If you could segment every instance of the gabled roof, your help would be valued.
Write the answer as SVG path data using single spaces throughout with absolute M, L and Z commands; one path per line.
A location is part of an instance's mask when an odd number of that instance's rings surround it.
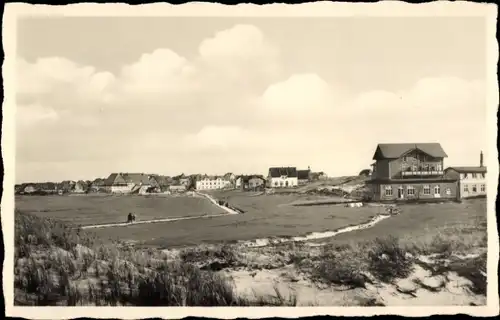
M 487 167 L 471 166 L 463 166 L 459 167 L 450 167 L 445 170 L 449 170 L 451 169 L 457 172 L 462 173 L 486 173 L 487 171 Z
M 413 150 L 419 150 L 433 157 L 437 158 L 441 158 L 448 157 L 439 143 L 385 143 L 383 144 L 378 144 L 376 151 L 373 157 L 373 160 L 388 159 L 396 159 Z
M 297 173 L 298 179 L 303 180 L 309 179 L 310 170 L 298 170 Z
M 289 177 L 297 177 L 297 171 L 296 167 L 272 167 L 270 168 L 269 169 L 269 176 L 274 177 L 280 177 L 284 175 L 288 176 Z
M 122 174 L 123 179 L 128 183 L 141 184 L 147 185 L 150 184 L 149 177 L 148 175 L 141 173 L 126 173 Z

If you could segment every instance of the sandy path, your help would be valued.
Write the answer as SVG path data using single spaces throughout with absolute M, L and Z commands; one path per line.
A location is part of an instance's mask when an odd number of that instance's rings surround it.
M 184 220 L 196 219 L 216 217 L 222 216 L 226 216 L 229 214 L 224 213 L 222 214 L 205 215 L 199 216 L 180 217 L 174 218 L 170 218 L 150 220 L 138 221 L 131 223 L 124 222 L 122 223 L 114 223 L 106 224 L 92 225 L 82 226 L 81 229 L 103 228 L 110 227 L 128 226 L 132 225 L 145 224 L 168 222 Z

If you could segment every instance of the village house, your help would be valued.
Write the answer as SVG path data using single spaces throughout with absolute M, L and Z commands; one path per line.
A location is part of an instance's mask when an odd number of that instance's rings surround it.
M 105 179 L 100 178 L 96 178 L 95 180 L 90 183 L 89 190 L 91 192 L 101 192 L 105 191 L 105 185 L 104 187 L 105 181 Z
M 294 167 L 270 167 L 268 174 L 268 186 L 275 188 L 281 188 L 294 187 L 298 186 L 298 170 Z
M 18 189 L 18 193 L 19 195 L 32 194 L 36 192 L 37 192 L 37 188 L 35 184 L 33 183 L 24 183 L 23 185 L 22 183 Z
M 311 181 L 311 171 L 309 166 L 307 170 L 299 170 L 297 171 L 297 175 L 298 185 L 302 185 L 306 184 Z
M 74 193 L 80 194 L 85 193 L 88 191 L 88 186 L 86 182 L 82 180 L 78 180 L 75 185 L 71 192 Z
M 140 173 L 113 173 L 107 178 L 105 182 L 105 186 L 109 192 L 114 193 L 123 193 L 127 194 L 132 193 L 145 193 L 147 189 L 151 188 L 150 176 L 146 174 Z
M 451 178 L 445 176 L 443 167 L 444 159 L 447 155 L 439 143 L 390 143 L 386 144 L 379 144 L 372 159 L 376 161 L 373 165 L 373 171 L 370 180 L 366 182 L 370 188 L 372 199 L 376 201 L 395 200 L 419 200 L 442 199 L 457 199 L 457 179 Z
M 72 192 L 77 182 L 69 180 L 65 180 L 58 184 L 57 189 L 58 187 L 58 193 L 60 194 Z
M 461 167 L 450 167 L 445 170 L 445 175 L 450 178 L 458 180 L 458 197 L 462 199 L 468 198 L 481 197 L 485 197 L 487 192 L 487 187 L 486 189 L 487 182 L 486 178 L 487 168 L 483 162 L 483 154 L 481 151 L 480 156 L 479 166 Z
M 254 174 L 255 175 L 242 175 L 237 177 L 235 183 L 236 188 L 243 190 L 254 190 L 252 191 L 260 190 L 264 189 L 266 184 L 266 180 L 262 175 L 258 175 Z
M 221 189 L 225 189 L 229 188 L 231 184 L 230 181 L 225 179 L 224 176 L 212 176 L 204 175 L 202 178 L 197 181 L 196 182 L 196 189 L 199 190 L 208 190 Z

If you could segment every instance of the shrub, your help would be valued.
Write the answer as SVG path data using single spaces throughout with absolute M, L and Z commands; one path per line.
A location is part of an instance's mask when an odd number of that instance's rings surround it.
M 406 251 L 399 245 L 398 239 L 392 237 L 385 238 L 377 238 L 373 243 L 372 248 L 368 253 L 369 271 L 376 277 L 385 282 L 389 282 L 395 278 L 404 278 L 410 275 L 412 268 L 413 260 L 406 255 Z

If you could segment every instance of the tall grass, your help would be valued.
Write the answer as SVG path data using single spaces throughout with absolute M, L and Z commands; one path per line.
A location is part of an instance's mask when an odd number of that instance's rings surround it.
M 193 264 L 208 258 L 219 258 L 231 263 L 237 259 L 232 247 L 224 246 L 217 250 L 193 251 L 183 252 L 181 261 L 169 261 L 165 254 L 154 250 L 139 250 L 100 243 L 94 235 L 58 221 L 16 212 L 15 225 L 15 301 L 16 305 L 61 306 L 93 305 L 98 306 L 210 306 L 295 305 L 278 294 L 276 297 L 259 297 L 254 300 L 242 299 L 235 293 L 231 281 L 216 273 L 202 270 Z

